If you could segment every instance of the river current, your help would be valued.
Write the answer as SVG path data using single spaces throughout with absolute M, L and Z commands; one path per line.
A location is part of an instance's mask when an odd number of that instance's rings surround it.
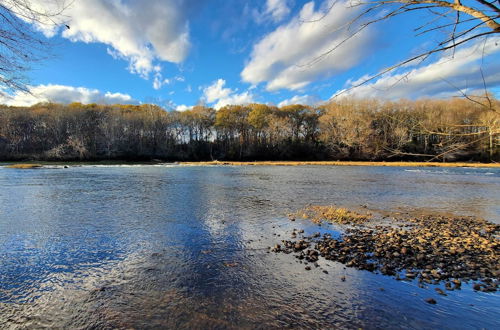
M 306 233 L 334 231 L 329 225 L 318 226 L 305 220 L 289 221 L 287 215 L 309 204 L 314 204 L 404 212 L 416 210 L 478 216 L 500 224 L 500 168 L 435 168 L 336 166 L 209 166 L 143 165 L 138 166 L 78 166 L 27 170 L 0 168 L 0 328 L 297 328 L 500 328 L 500 293 L 474 292 L 469 284 L 444 296 L 437 295 L 432 286 L 422 289 L 413 282 L 397 281 L 390 277 L 350 268 L 338 263 L 320 260 L 321 269 L 306 270 L 292 255 L 269 253 L 268 247 L 288 238 L 294 228 L 304 229 Z M 433 306 L 424 301 L 431 296 L 439 302 Z

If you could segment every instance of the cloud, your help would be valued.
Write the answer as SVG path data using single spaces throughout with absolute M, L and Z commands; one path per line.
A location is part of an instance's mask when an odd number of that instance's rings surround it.
M 333 0 L 326 0 L 317 11 L 314 2 L 310 2 L 304 5 L 299 14 L 288 23 L 280 26 L 255 44 L 250 59 L 241 73 L 242 80 L 254 84 L 266 82 L 266 90 L 271 91 L 282 89 L 297 90 L 322 77 L 328 77 L 346 70 L 354 66 L 363 58 L 369 55 L 367 49 L 374 40 L 370 28 L 365 29 L 346 41 L 350 34 L 346 26 L 354 17 L 359 9 L 350 7 L 348 1 L 339 1 L 329 10 Z M 334 51 L 325 56 L 328 51 L 338 46 Z
M 282 21 L 291 11 L 288 4 L 288 0 L 267 0 L 265 6 L 262 11 L 257 9 L 253 10 L 253 15 L 257 23 L 260 24 L 267 21 L 271 21 L 276 23 Z
M 194 107 L 192 106 L 188 106 L 183 104 L 181 105 L 177 105 L 175 108 L 175 110 L 180 112 L 190 110 Z
M 219 109 L 226 105 L 238 105 L 252 103 L 253 101 L 253 95 L 248 91 L 237 93 L 237 91 L 230 88 L 225 88 L 226 81 L 223 79 L 218 79 L 209 86 L 203 89 L 203 96 L 204 100 L 208 103 L 215 103 L 214 108 Z
M 108 53 L 114 57 L 124 59 L 129 62 L 129 70 L 140 75 L 145 78 L 154 70 L 155 61 L 166 61 L 174 63 L 180 63 L 186 58 L 190 46 L 189 37 L 189 27 L 187 19 L 187 1 L 177 0 L 131 0 L 127 1 L 117 0 L 86 0 L 84 1 L 72 1 L 64 11 L 57 24 L 43 24 L 33 23 L 48 37 L 56 36 L 63 27 L 61 35 L 74 42 L 101 43 L 108 45 Z M 34 0 L 30 3 L 35 10 L 54 12 L 58 11 L 58 1 Z M 66 28 L 66 23 L 70 28 Z
M 167 79 L 163 79 L 163 75 L 161 73 L 161 66 L 158 65 L 154 67 L 154 74 L 153 87 L 155 90 L 159 90 L 164 85 L 170 84 L 171 82 L 171 80 Z
M 307 105 L 315 105 L 321 102 L 321 99 L 318 97 L 313 95 L 309 95 L 305 94 L 307 95 L 296 95 L 291 98 L 284 100 L 278 104 L 278 107 L 282 107 L 284 106 L 296 104 Z
M 170 83 L 170 80 L 168 79 L 163 79 L 161 74 L 157 73 L 156 73 L 154 77 L 153 84 L 153 88 L 156 90 L 158 90 L 163 86 Z
M 500 49 L 500 37 L 491 37 L 484 41 L 479 41 L 472 45 L 456 49 L 454 55 L 450 53 L 444 53 L 435 61 L 423 66 L 410 68 L 406 66 L 397 71 L 386 74 L 374 81 L 349 90 L 344 89 L 336 92 L 332 97 L 337 95 L 358 97 L 394 99 L 407 98 L 414 99 L 424 97 L 448 97 L 460 95 L 459 89 L 466 93 L 483 92 L 485 81 L 488 88 L 500 86 L 500 63 L 497 56 Z M 369 76 L 364 76 L 356 81 L 348 82 L 350 87 L 366 80 Z M 481 74 L 481 69 L 484 73 L 484 82 Z
M 85 104 L 95 103 L 102 104 L 137 104 L 139 103 L 127 94 L 106 92 L 104 93 L 96 89 L 90 89 L 82 87 L 75 87 L 69 86 L 48 84 L 48 85 L 29 86 L 30 93 L 19 91 L 12 95 L 5 95 L 0 94 L 0 104 L 3 104 L 13 106 L 30 106 L 42 102 L 50 102 L 68 104 L 74 102 L 79 102 Z
M 286 17 L 290 12 L 290 8 L 288 7 L 287 0 L 267 0 L 266 3 L 266 8 L 265 13 L 270 15 L 273 19 L 276 22 L 280 21 Z

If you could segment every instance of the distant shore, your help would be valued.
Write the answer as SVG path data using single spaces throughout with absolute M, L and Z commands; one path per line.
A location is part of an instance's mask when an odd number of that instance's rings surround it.
M 20 161 L 16 162 L 0 161 L 0 167 L 19 168 L 23 169 L 38 168 L 54 166 L 67 166 L 69 167 L 87 165 L 158 165 L 165 164 L 191 166 L 262 166 L 377 166 L 400 167 L 453 167 L 486 168 L 500 168 L 500 163 L 485 163 L 463 162 L 449 162 L 445 163 L 439 162 L 408 162 L 360 161 L 213 161 L 165 162 L 160 160 L 148 161 L 126 161 L 112 160 L 110 161 L 70 161 L 66 162 L 62 161 Z
M 394 162 L 360 161 L 250 161 L 246 162 L 242 161 L 206 161 L 204 162 L 179 162 L 179 164 L 196 166 L 215 165 L 250 166 L 302 166 L 306 165 L 325 166 L 380 166 L 403 167 L 483 167 L 500 168 L 500 163 L 476 163 L 454 162 L 447 163 L 437 162 Z

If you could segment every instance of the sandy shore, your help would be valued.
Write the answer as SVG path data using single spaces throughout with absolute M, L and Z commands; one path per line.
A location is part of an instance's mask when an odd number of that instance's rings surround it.
M 203 166 L 208 165 L 222 165 L 245 166 L 251 165 L 254 166 L 301 166 L 305 165 L 328 166 L 382 166 L 405 167 L 485 167 L 500 168 L 500 163 L 463 163 L 455 162 L 457 163 L 427 162 L 381 162 L 359 161 L 255 161 L 251 162 L 223 161 L 212 161 L 208 162 L 180 162 L 181 165 Z

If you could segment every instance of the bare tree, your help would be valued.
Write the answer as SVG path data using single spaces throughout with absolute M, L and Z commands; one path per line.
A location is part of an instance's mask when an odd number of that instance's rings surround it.
M 20 91 L 29 92 L 25 72 L 30 69 L 32 64 L 48 57 L 50 48 L 47 40 L 40 32 L 35 30 L 32 26 L 45 27 L 57 26 L 61 24 L 63 12 L 69 4 L 63 0 L 48 0 L 42 5 L 36 1 L 24 0 L 0 0 L 0 93 L 4 93 L 10 91 Z
M 416 36 L 427 34 L 435 31 L 444 32 L 444 37 L 436 42 L 433 47 L 382 70 L 378 73 L 360 81 L 342 92 L 356 88 L 410 62 L 416 62 L 423 61 L 433 54 L 446 51 L 454 51 L 456 47 L 483 38 L 500 33 L 500 0 L 367 0 L 350 0 L 349 6 L 359 9 L 359 13 L 345 26 L 350 32 L 346 39 L 335 45 L 312 61 L 318 61 L 336 51 L 343 43 L 352 38 L 371 25 L 389 20 L 405 14 L 426 13 L 429 19 L 418 26 L 414 30 Z M 303 21 L 304 23 L 319 21 L 325 17 L 339 1 L 335 0 L 331 2 L 327 12 L 321 17 L 313 21 Z

